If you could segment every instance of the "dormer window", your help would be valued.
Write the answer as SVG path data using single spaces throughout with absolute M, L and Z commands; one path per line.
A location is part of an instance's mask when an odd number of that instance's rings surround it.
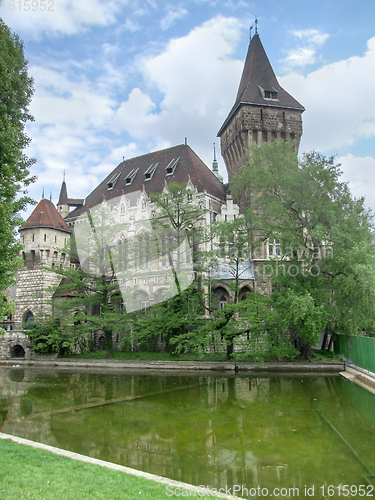
M 166 169 L 166 175 L 173 175 L 180 158 L 180 156 L 177 160 L 173 159 L 171 161 L 167 166 Z
M 125 184 L 126 186 L 131 185 L 139 169 L 139 168 L 135 169 L 132 169 L 127 175 L 125 179 Z
M 112 190 L 115 186 L 121 174 L 121 172 L 112 176 L 111 179 L 107 182 L 108 190 Z
M 151 180 L 155 172 L 158 165 L 158 163 L 154 164 L 151 164 L 149 168 L 145 171 L 145 179 L 146 181 Z
M 273 91 L 265 91 L 265 99 L 277 99 L 277 92 Z
M 278 99 L 278 92 L 275 88 L 267 89 L 267 90 L 258 85 L 258 87 L 262 96 L 262 98 L 266 100 L 270 100 L 277 101 Z

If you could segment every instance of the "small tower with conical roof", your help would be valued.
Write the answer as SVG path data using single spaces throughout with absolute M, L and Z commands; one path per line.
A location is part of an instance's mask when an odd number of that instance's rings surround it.
M 52 314 L 52 299 L 53 289 L 57 287 L 61 279 L 59 275 L 46 268 L 49 267 L 67 267 L 71 264 L 66 250 L 70 244 L 71 230 L 57 210 L 53 203 L 43 197 L 26 222 L 19 230 L 21 241 L 24 247 L 22 254 L 24 261 L 24 267 L 18 271 L 16 286 L 15 309 L 14 318 L 16 330 L 21 331 L 24 325 L 38 319 L 45 322 Z
M 250 42 L 236 99 L 233 107 L 218 133 L 221 143 L 221 151 L 228 173 L 229 180 L 248 159 L 248 148 L 253 144 L 260 146 L 266 142 L 271 142 L 276 139 L 295 140 L 297 151 L 302 133 L 302 114 L 305 108 L 280 86 L 259 37 L 257 31 Z

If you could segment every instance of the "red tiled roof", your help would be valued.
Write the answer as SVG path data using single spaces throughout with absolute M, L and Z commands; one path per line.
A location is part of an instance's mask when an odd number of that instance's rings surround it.
M 71 233 L 71 230 L 57 210 L 53 203 L 46 199 L 42 199 L 32 213 L 26 222 L 26 223 L 20 230 L 31 228 L 46 227 L 55 229 Z
M 226 196 L 226 188 L 188 145 L 183 144 L 123 161 L 87 196 L 84 206 L 76 209 L 69 213 L 67 219 L 73 219 L 104 200 L 108 200 L 137 191 L 144 189 L 149 193 L 154 193 L 162 192 L 166 182 L 179 183 L 187 183 L 190 177 L 192 184 L 197 187 L 199 193 L 206 191 L 210 194 L 224 201 Z M 173 166 L 178 159 L 177 165 L 171 175 L 167 175 L 167 165 Z M 136 172 L 130 184 L 127 184 L 126 179 Z M 146 180 L 147 170 L 151 178 Z M 111 181 L 113 185 L 112 189 L 108 189 Z M 152 173 L 152 168 L 156 165 L 155 169 Z

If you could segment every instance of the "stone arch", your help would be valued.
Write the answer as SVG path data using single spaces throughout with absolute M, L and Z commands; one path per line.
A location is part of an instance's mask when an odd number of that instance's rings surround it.
M 24 360 L 26 352 L 24 348 L 21 344 L 14 344 L 11 348 L 11 357 L 14 358 L 23 358 Z
M 229 290 L 225 284 L 220 284 L 213 289 L 214 297 L 214 307 L 216 308 L 223 309 L 228 302 L 229 304 L 231 295 Z
M 250 286 L 250 285 L 247 284 L 240 289 L 239 294 L 239 301 L 241 301 L 245 300 L 247 295 L 253 291 Z

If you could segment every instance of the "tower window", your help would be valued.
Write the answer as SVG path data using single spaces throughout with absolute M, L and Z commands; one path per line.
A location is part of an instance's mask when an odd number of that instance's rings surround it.
M 47 235 L 45 233 L 44 235 L 44 242 L 46 242 L 46 239 Z
M 264 92 L 265 94 L 264 98 L 269 99 L 277 99 L 277 92 L 273 91 L 266 91 Z
M 260 118 L 262 122 L 263 120 L 263 111 L 261 108 L 260 113 Z

